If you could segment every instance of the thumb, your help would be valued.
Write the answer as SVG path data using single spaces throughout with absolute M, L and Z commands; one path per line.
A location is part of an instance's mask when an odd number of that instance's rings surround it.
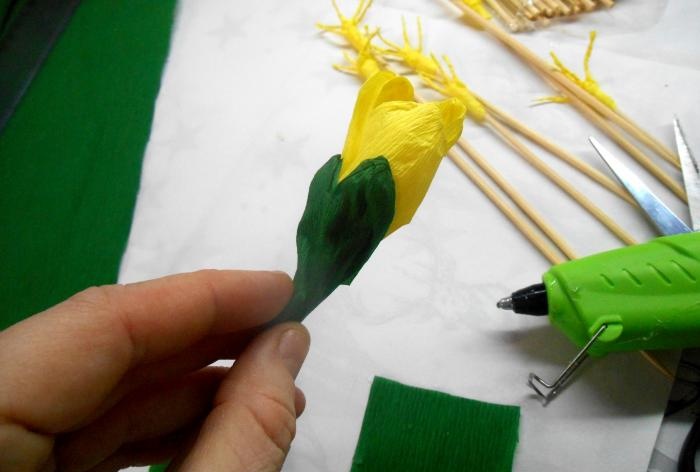
M 176 470 L 183 471 L 225 471 L 268 472 L 280 470 L 295 434 L 297 416 L 302 411 L 296 411 L 295 403 L 303 406 L 303 400 L 294 402 L 297 392 L 294 381 L 308 352 L 310 340 L 308 330 L 298 323 L 284 323 L 258 335 L 241 354 L 222 383 L 214 401 L 213 408 L 204 423 L 190 451 Z

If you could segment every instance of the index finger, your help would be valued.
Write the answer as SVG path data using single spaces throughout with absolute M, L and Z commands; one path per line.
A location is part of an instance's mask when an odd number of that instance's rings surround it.
M 219 271 L 208 270 L 129 285 L 120 285 L 91 288 L 46 311 L 9 328 L 0 335 L 0 417 L 15 419 L 24 425 L 46 432 L 60 431 L 81 419 L 100 404 L 127 371 L 136 365 L 155 361 L 172 355 L 212 335 L 221 335 L 251 328 L 271 320 L 287 304 L 293 286 L 287 274 L 272 272 Z

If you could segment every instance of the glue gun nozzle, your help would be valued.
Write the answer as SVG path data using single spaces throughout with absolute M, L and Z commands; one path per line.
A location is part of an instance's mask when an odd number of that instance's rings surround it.
M 505 310 L 509 310 L 519 314 L 523 314 L 541 316 L 548 314 L 548 300 L 545 286 L 542 283 L 529 286 L 514 292 L 508 297 L 503 298 L 497 302 L 497 308 Z
M 513 310 L 513 301 L 512 297 L 505 297 L 497 302 L 497 308 L 504 310 Z

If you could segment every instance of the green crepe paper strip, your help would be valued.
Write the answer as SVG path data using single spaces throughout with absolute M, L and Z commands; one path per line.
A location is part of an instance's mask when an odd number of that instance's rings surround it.
M 114 283 L 117 279 L 120 261 L 128 236 L 140 177 L 142 158 L 148 138 L 163 66 L 169 47 L 175 0 L 91 0 L 82 2 L 0 136 L 0 227 L 0 329 L 54 304 L 91 285 Z
M 310 185 L 306 207 L 298 227 L 296 240 L 298 259 L 297 270 L 294 277 L 294 291 L 291 301 L 273 322 L 301 321 L 341 284 L 349 285 L 384 237 L 394 216 L 395 200 L 394 182 L 388 161 L 383 157 L 366 160 L 342 181 L 338 182 L 342 159 L 336 154 L 317 171 Z
M 519 407 L 493 404 L 458 397 L 440 392 L 407 386 L 381 377 L 375 377 L 372 385 L 359 439 L 352 464 L 352 472 L 422 471 L 429 472 L 502 472 L 511 471 L 518 438 L 519 416 Z

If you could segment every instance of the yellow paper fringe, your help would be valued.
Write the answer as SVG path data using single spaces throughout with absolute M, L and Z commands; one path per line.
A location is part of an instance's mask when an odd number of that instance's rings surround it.
M 409 38 L 405 18 L 402 17 L 402 27 L 403 45 L 401 46 L 384 38 L 380 33 L 379 36 L 382 40 L 390 48 L 378 50 L 383 54 L 389 58 L 398 59 L 415 72 L 421 75 L 433 76 L 438 73 L 438 68 L 434 62 L 433 59 L 423 54 L 423 38 L 422 25 L 419 17 L 417 18 L 418 44 L 414 48 Z
M 417 74 L 427 86 L 435 90 L 444 96 L 456 98 L 466 106 L 468 116 L 477 122 L 481 122 L 485 119 L 486 111 L 482 104 L 474 97 L 464 82 L 460 80 L 448 56 L 442 56 L 449 69 L 448 75 L 438 60 L 432 55 L 428 56 L 423 51 L 423 33 L 421 21 L 417 18 L 418 43 L 416 47 L 413 46 L 409 37 L 405 20 L 402 19 L 403 46 L 401 46 L 386 39 L 379 35 L 382 40 L 390 49 L 379 49 L 384 54 L 390 58 L 399 59 L 407 67 Z
M 426 85 L 447 97 L 456 98 L 466 107 L 468 116 L 477 122 L 483 122 L 486 116 L 486 109 L 473 95 L 464 82 L 460 80 L 450 60 L 446 56 L 442 57 L 450 71 L 448 75 L 438 60 L 432 55 L 428 56 L 423 51 L 423 33 L 421 20 L 417 17 L 418 44 L 414 47 L 409 36 L 405 18 L 402 18 L 402 30 L 403 44 L 399 45 L 382 37 L 378 28 L 372 31 L 365 25 L 363 29 L 360 24 L 373 0 L 361 0 L 355 13 L 350 19 L 346 18 L 333 0 L 333 5 L 342 25 L 334 26 L 316 24 L 320 29 L 340 35 L 358 52 L 355 58 L 345 51 L 344 56 L 348 64 L 332 66 L 337 70 L 359 76 L 367 80 L 376 73 L 386 69 L 386 63 L 381 56 L 400 61 L 420 77 Z M 388 48 L 379 48 L 372 45 L 372 39 L 378 35 Z
M 584 59 L 584 67 L 585 79 L 581 79 L 561 62 L 554 52 L 549 52 L 555 65 L 555 70 L 561 73 L 599 100 L 602 103 L 613 110 L 616 108 L 616 104 L 612 97 L 607 94 L 603 91 L 598 83 L 593 77 L 590 71 L 589 63 L 596 37 L 596 32 L 592 30 L 589 34 L 589 42 Z M 567 98 L 563 96 L 549 96 L 537 100 L 536 103 L 564 103 L 569 102 Z
M 339 71 L 359 76 L 366 80 L 378 72 L 385 68 L 385 62 L 376 54 L 375 49 L 371 42 L 372 38 L 379 32 L 377 30 L 369 36 L 365 45 L 357 54 L 354 58 L 346 51 L 342 52 L 348 65 L 344 65 L 334 64 L 333 67 Z
M 360 0 L 357 8 L 352 17 L 348 18 L 344 16 L 337 5 L 336 0 L 332 0 L 333 7 L 340 21 L 340 25 L 328 25 L 320 23 L 315 24 L 318 28 L 324 31 L 336 34 L 344 38 L 355 51 L 362 51 L 370 41 L 373 34 L 370 32 L 368 27 L 362 28 L 359 27 L 367 11 L 372 4 L 372 0 Z
M 471 92 L 465 83 L 459 78 L 451 61 L 445 54 L 442 58 L 449 70 L 448 75 L 438 60 L 433 56 L 431 56 L 439 71 L 436 75 L 432 77 L 425 75 L 421 75 L 421 78 L 426 85 L 445 96 L 456 98 L 462 102 L 466 108 L 468 116 L 478 123 L 483 122 L 486 117 L 487 111 L 483 105 Z
M 472 9 L 482 17 L 485 19 L 491 19 L 491 14 L 486 9 L 483 5 L 483 0 L 462 0 L 464 4 L 465 4 Z

